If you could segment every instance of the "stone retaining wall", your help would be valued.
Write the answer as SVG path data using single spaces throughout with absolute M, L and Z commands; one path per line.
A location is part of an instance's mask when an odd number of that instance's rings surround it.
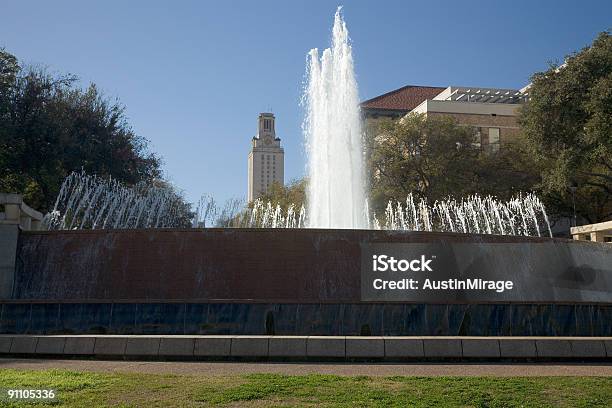
M 14 272 L 4 280 L 11 293 L 0 300 L 0 333 L 13 334 L 271 335 L 389 336 L 612 336 L 612 247 L 606 244 L 545 238 L 466 234 L 357 230 L 273 229 L 153 229 L 149 230 L 23 231 L 19 234 Z M 372 284 L 360 274 L 369 267 L 372 257 L 365 252 L 374 245 L 417 248 L 419 254 L 439 255 L 432 278 L 463 277 L 514 279 L 518 289 L 501 293 L 479 290 L 439 292 L 421 297 L 410 293 L 400 298 L 370 298 L 362 290 Z
M 495 276 L 514 279 L 522 285 L 512 292 L 484 296 L 481 290 L 464 293 L 452 292 L 437 301 L 414 296 L 414 303 L 456 303 L 459 298 L 467 303 L 519 301 L 525 303 L 612 303 L 611 287 L 612 246 L 580 241 L 528 237 L 401 231 L 289 229 L 272 229 L 110 230 L 22 232 L 19 241 L 12 299 L 67 301 L 177 301 L 206 302 L 224 300 L 238 301 L 352 303 L 362 301 L 362 255 L 364 246 L 380 245 L 387 246 L 408 245 L 419 248 L 421 254 L 440 254 L 445 260 L 437 272 L 457 270 L 469 277 L 491 278 Z

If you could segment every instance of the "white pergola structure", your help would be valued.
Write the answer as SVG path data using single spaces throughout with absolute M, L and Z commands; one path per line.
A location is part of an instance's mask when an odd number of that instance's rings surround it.
M 529 97 L 527 90 L 492 88 L 462 87 L 450 86 L 433 98 L 433 100 L 448 101 L 472 102 L 483 103 L 516 104 L 525 103 Z

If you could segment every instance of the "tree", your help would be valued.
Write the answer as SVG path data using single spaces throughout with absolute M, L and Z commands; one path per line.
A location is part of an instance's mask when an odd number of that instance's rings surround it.
M 517 134 L 513 140 L 502 145 L 499 151 L 492 152 L 481 150 L 478 162 L 473 170 L 475 174 L 476 186 L 476 193 L 490 195 L 507 200 L 521 193 L 530 192 L 539 192 L 538 187 L 540 180 L 540 166 L 530 154 L 523 135 Z
M 264 202 L 270 202 L 275 205 L 279 205 L 285 212 L 292 203 L 298 212 L 302 205 L 305 205 L 306 199 L 307 180 L 303 177 L 302 179 L 292 180 L 288 185 L 284 186 L 277 182 L 273 183 L 266 193 L 259 198 Z
M 560 216 L 572 217 L 574 201 L 577 215 L 590 223 L 605 221 L 612 217 L 612 39 L 609 32 L 603 32 L 595 40 L 591 46 L 569 56 L 561 67 L 553 65 L 546 71 L 534 74 L 529 92 L 530 100 L 521 111 L 519 120 L 532 153 L 537 161 L 542 163 L 542 181 L 540 187 L 544 194 L 544 198 L 552 212 Z
M 473 141 L 476 133 L 474 128 L 457 125 L 451 117 L 429 117 L 417 114 L 410 114 L 401 120 L 383 122 L 376 138 L 370 140 L 369 153 L 371 196 L 372 206 L 377 212 L 381 211 L 389 200 L 403 200 L 411 192 L 417 196 L 432 201 L 443 199 L 449 196 L 461 197 L 476 193 L 496 195 L 501 198 L 506 198 L 520 191 L 530 190 L 535 183 L 534 175 L 525 170 L 531 167 L 524 162 L 528 160 L 520 150 L 520 144 L 506 145 L 498 152 L 485 151 Z
M 17 58 L 4 50 L 0 49 L 0 191 L 22 193 L 29 205 L 42 211 L 50 211 L 63 179 L 73 171 L 83 170 L 89 174 L 108 175 L 129 185 L 151 181 L 161 176 L 160 158 L 148 151 L 147 140 L 135 134 L 126 120 L 123 106 L 104 97 L 93 84 L 84 90 L 76 86 L 77 78 L 71 75 L 51 75 L 45 69 L 32 67 L 22 68 L 19 64 Z
M 191 204 L 186 201 L 183 192 L 179 190 L 171 183 L 165 180 L 157 178 L 150 181 L 145 184 L 149 187 L 152 187 L 164 189 L 168 191 L 171 198 L 171 206 L 174 207 L 174 213 L 177 215 L 176 228 L 191 228 L 195 213 L 192 208 Z M 142 185 L 142 183 L 136 185 L 136 187 Z

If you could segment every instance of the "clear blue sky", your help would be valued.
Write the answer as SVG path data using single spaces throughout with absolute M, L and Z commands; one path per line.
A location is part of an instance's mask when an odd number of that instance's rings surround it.
M 118 98 L 127 108 L 127 115 L 136 132 L 150 140 L 152 149 L 164 158 L 164 175 L 184 191 L 188 199 L 195 202 L 201 193 L 210 193 L 221 199 L 246 196 L 246 165 L 251 136 L 255 135 L 257 113 L 271 109 L 277 116 L 277 132 L 285 146 L 285 181 L 303 175 L 305 166 L 301 129 L 303 111 L 299 106 L 306 54 L 311 47 L 327 48 L 337 1 L 164 1 L 5 1 L 0 2 L 0 44 L 25 62 L 46 65 L 53 71 L 77 74 L 85 84 L 93 81 L 109 96 Z M 361 99 L 366 99 L 408 84 L 446 86 L 523 87 L 533 72 L 545 69 L 549 61 L 562 60 L 565 55 L 589 44 L 599 31 L 612 28 L 612 1 L 490 1 L 345 1 L 344 13 L 352 39 Z

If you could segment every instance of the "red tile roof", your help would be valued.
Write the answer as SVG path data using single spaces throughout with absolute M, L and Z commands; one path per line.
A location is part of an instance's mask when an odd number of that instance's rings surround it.
M 427 99 L 431 99 L 447 88 L 444 87 L 417 86 L 409 85 L 384 94 L 365 101 L 361 103 L 361 108 L 372 109 L 410 111 Z

